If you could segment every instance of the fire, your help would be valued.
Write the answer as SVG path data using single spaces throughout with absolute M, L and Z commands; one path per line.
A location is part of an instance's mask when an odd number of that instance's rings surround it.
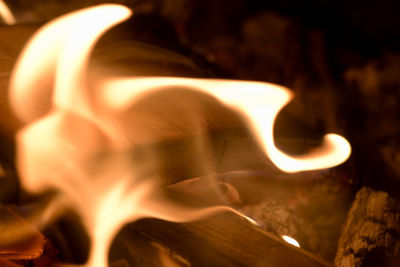
M 101 86 L 102 99 L 105 105 L 111 108 L 122 110 L 135 103 L 135 100 L 142 94 L 150 91 L 155 88 L 166 88 L 169 86 L 182 86 L 212 95 L 232 109 L 240 112 L 247 120 L 248 126 L 255 135 L 266 154 L 279 169 L 288 173 L 301 171 L 321 169 L 335 166 L 341 164 L 349 157 L 351 150 L 350 146 L 346 139 L 336 134 L 327 134 L 324 138 L 324 143 L 319 149 L 314 151 L 310 154 L 297 157 L 292 157 L 279 150 L 275 145 L 273 137 L 273 128 L 276 117 L 281 109 L 291 100 L 292 96 L 291 92 L 284 87 L 268 83 L 244 81 L 237 81 L 206 79 L 197 79 L 162 77 L 153 77 L 149 78 L 115 78 L 104 82 Z
M 299 247 L 300 247 L 300 243 L 299 245 L 298 241 L 291 237 L 286 235 L 283 235 L 281 236 L 284 241 L 294 246 Z
M 136 103 L 143 96 L 155 90 L 162 90 L 170 86 L 184 87 L 212 96 L 230 108 L 241 114 L 266 154 L 278 168 L 286 172 L 293 172 L 331 167 L 343 162 L 350 156 L 350 145 L 344 138 L 334 134 L 326 134 L 323 146 L 309 155 L 298 157 L 288 156 L 275 146 L 272 133 L 275 119 L 278 113 L 292 98 L 291 92 L 283 87 L 267 83 L 243 81 L 162 77 L 132 78 L 114 77 L 96 81 L 96 86 L 89 85 L 87 74 L 87 63 L 93 46 L 103 33 L 113 26 L 127 19 L 133 13 L 127 8 L 120 5 L 107 4 L 85 9 L 65 15 L 45 25 L 30 40 L 20 57 L 14 70 L 10 86 L 10 102 L 15 112 L 26 125 L 17 135 L 17 162 L 23 186 L 34 193 L 53 187 L 61 192 L 60 201 L 66 206 L 71 206 L 79 211 L 92 239 L 92 245 L 87 266 L 106 266 L 108 249 L 114 236 L 125 223 L 145 217 L 154 217 L 179 222 L 197 219 L 222 210 L 234 210 L 227 207 L 219 206 L 200 209 L 193 209 L 165 198 L 157 174 L 152 174 L 143 179 L 124 151 L 132 146 L 129 132 L 118 127 L 116 122 L 121 114 Z
M 4 1 L 0 0 L 0 16 L 5 23 L 9 25 L 12 25 L 16 23 L 16 20 L 14 16 L 9 8 Z

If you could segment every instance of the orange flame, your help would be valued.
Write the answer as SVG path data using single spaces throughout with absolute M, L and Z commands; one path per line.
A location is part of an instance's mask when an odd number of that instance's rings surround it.
M 16 23 L 16 20 L 13 14 L 7 5 L 4 1 L 0 0 L 0 16 L 5 23 L 9 25 L 12 25 Z
M 329 134 L 324 137 L 324 143 L 319 149 L 314 151 L 310 154 L 297 157 L 292 157 L 279 150 L 275 145 L 273 137 L 273 128 L 276 117 L 281 109 L 291 100 L 292 96 L 289 90 L 281 86 L 268 83 L 244 81 L 205 79 L 197 79 L 162 77 L 152 77 L 150 78 L 116 78 L 103 82 L 101 90 L 103 103 L 111 108 L 123 110 L 134 103 L 138 96 L 155 88 L 166 88 L 169 86 L 183 86 L 212 95 L 228 106 L 232 109 L 237 110 L 246 117 L 248 126 L 253 132 L 266 153 L 277 167 L 286 172 L 294 172 L 327 168 L 341 164 L 348 158 L 351 152 L 351 148 L 347 140 L 340 136 L 335 134 Z
M 94 92 L 88 85 L 86 72 L 89 55 L 96 41 L 106 30 L 131 16 L 131 11 L 124 6 L 108 4 L 82 10 L 63 16 L 44 26 L 30 40 L 17 62 L 10 85 L 10 101 L 15 113 L 28 125 L 17 133 L 17 162 L 23 186 L 34 193 L 49 188 L 55 188 L 62 192 L 65 205 L 71 205 L 79 211 L 93 241 L 88 266 L 105 266 L 107 261 L 106 255 L 110 244 L 117 231 L 126 223 L 144 217 L 154 217 L 179 222 L 197 219 L 222 210 L 235 210 L 221 206 L 198 209 L 189 208 L 164 197 L 155 177 L 142 180 L 129 160 L 121 151 L 128 143 L 127 134 L 116 127 L 113 118 L 133 105 L 143 94 L 169 86 L 184 86 L 213 96 L 232 109 L 236 110 L 246 118 L 248 127 L 252 130 L 259 143 L 275 165 L 283 171 L 291 172 L 332 167 L 345 161 L 350 156 L 350 145 L 344 138 L 333 134 L 326 135 L 323 147 L 311 154 L 300 157 L 290 157 L 275 147 L 272 134 L 275 119 L 278 113 L 292 98 L 290 91 L 283 87 L 267 83 L 242 81 L 161 77 L 141 78 L 126 78 L 116 77 L 99 81 Z

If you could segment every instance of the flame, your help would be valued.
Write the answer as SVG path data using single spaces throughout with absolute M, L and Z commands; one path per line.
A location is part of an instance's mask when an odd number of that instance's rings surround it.
M 9 8 L 6 3 L 3 2 L 5 1 L 0 0 L 0 16 L 6 24 L 11 25 L 15 24 L 16 22 L 16 20 L 14 16 Z
M 210 79 L 198 79 L 163 77 L 153 77 L 149 78 L 115 78 L 103 82 L 101 90 L 103 103 L 113 109 L 120 109 L 121 111 L 134 104 L 141 94 L 159 88 L 168 88 L 168 86 L 182 86 L 212 95 L 232 109 L 238 111 L 246 117 L 248 126 L 255 135 L 266 154 L 279 169 L 289 173 L 308 170 L 324 169 L 338 165 L 344 162 L 349 156 L 351 152 L 351 147 L 347 140 L 340 136 L 335 134 L 328 134 L 324 137 L 324 141 L 322 146 L 308 155 L 293 157 L 286 154 L 279 150 L 275 145 L 273 135 L 273 130 L 274 122 L 280 110 L 292 99 L 292 95 L 290 91 L 284 87 L 268 83 L 244 81 L 237 81 Z
M 128 137 L 129 133 L 116 127 L 116 118 L 133 105 L 145 94 L 171 86 L 183 86 L 213 96 L 230 108 L 239 112 L 247 121 L 247 125 L 252 131 L 265 153 L 277 167 L 286 172 L 291 172 L 332 167 L 345 161 L 350 154 L 350 145 L 344 138 L 334 134 L 325 135 L 323 147 L 307 156 L 291 157 L 276 148 L 272 135 L 275 118 L 279 112 L 292 98 L 291 92 L 283 87 L 267 83 L 242 81 L 161 77 L 135 78 L 114 77 L 101 80 L 95 86 L 89 86 L 87 75 L 87 63 L 93 46 L 105 31 L 131 16 L 132 12 L 123 5 L 105 4 L 67 14 L 45 25 L 30 40 L 21 55 L 14 70 L 10 85 L 10 102 L 15 112 L 26 125 L 17 135 L 17 163 L 23 186 L 34 193 L 50 188 L 55 188 L 62 192 L 62 204 L 74 207 L 79 211 L 92 239 L 92 245 L 87 266 L 106 266 L 109 245 L 117 232 L 126 223 L 144 217 L 153 217 L 178 222 L 193 220 L 224 210 L 236 211 L 227 207 L 219 206 L 198 209 L 194 209 L 165 198 L 156 173 L 143 178 L 123 150 L 132 146 Z
M 281 236 L 284 241 L 292 245 L 300 248 L 300 243 L 299 245 L 298 241 L 291 237 L 286 235 L 283 235 Z

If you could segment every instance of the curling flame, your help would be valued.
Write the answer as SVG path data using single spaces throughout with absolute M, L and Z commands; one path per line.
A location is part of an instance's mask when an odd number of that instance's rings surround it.
M 340 136 L 335 134 L 329 134 L 325 136 L 323 145 L 317 150 L 308 155 L 297 157 L 292 157 L 279 150 L 275 145 L 273 137 L 273 128 L 276 117 L 281 109 L 291 100 L 292 96 L 291 92 L 284 87 L 268 83 L 244 81 L 237 81 L 206 79 L 195 79 L 163 77 L 153 77 L 149 78 L 121 78 L 105 81 L 102 88 L 105 104 L 113 108 L 122 110 L 133 104 L 139 95 L 145 92 L 159 88 L 171 86 L 185 86 L 212 95 L 231 108 L 237 110 L 247 117 L 248 126 L 256 136 L 266 153 L 277 167 L 286 172 L 294 172 L 327 168 L 341 164 L 350 156 L 351 148 L 347 140 Z
M 89 55 L 96 41 L 106 30 L 131 16 L 130 10 L 120 5 L 107 4 L 81 10 L 61 17 L 43 27 L 31 39 L 17 62 L 10 85 L 10 101 L 15 112 L 27 125 L 17 135 L 17 162 L 23 186 L 34 193 L 49 188 L 55 188 L 62 192 L 67 205 L 71 205 L 79 211 L 93 241 L 87 266 L 100 267 L 106 265 L 109 245 L 117 232 L 125 223 L 144 217 L 154 217 L 179 222 L 197 219 L 222 210 L 234 210 L 221 206 L 199 209 L 193 209 L 165 198 L 155 174 L 142 179 L 123 150 L 132 147 L 126 132 L 115 127 L 115 118 L 134 104 L 143 94 L 170 86 L 184 86 L 214 96 L 229 107 L 238 111 L 247 119 L 248 126 L 253 132 L 265 152 L 277 167 L 286 172 L 325 168 L 337 165 L 346 160 L 350 153 L 350 146 L 346 140 L 338 135 L 330 134 L 326 136 L 324 146 L 310 155 L 299 157 L 290 157 L 276 148 L 272 136 L 274 121 L 278 113 L 293 97 L 288 89 L 269 83 L 222 80 L 155 77 L 149 78 L 124 78 L 116 77 L 98 82 L 95 90 L 88 84 L 86 71 Z

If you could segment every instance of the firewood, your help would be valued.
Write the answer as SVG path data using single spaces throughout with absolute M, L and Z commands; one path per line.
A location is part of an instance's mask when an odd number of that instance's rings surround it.
M 44 236 L 28 223 L 8 207 L 0 206 L 0 260 L 28 260 L 37 258 L 42 255 L 45 242 Z
M 303 250 L 283 242 L 276 237 L 264 231 L 241 217 L 230 212 L 225 212 L 194 222 L 179 224 L 152 219 L 145 219 L 126 226 L 119 234 L 111 251 L 111 260 L 115 261 L 122 257 L 133 263 L 133 267 L 145 263 L 149 266 L 161 266 L 158 264 L 160 251 L 168 251 L 169 258 L 175 259 L 176 266 L 295 266 L 332 266 L 322 260 Z
M 0 266 L 5 267 L 22 267 L 23 265 L 18 264 L 12 261 L 6 260 L 0 260 Z
M 335 265 L 339 267 L 356 266 L 383 266 L 384 262 L 391 261 L 393 256 L 395 257 L 400 255 L 399 247 L 400 221 L 400 203 L 383 191 L 375 191 L 370 188 L 364 187 L 358 192 L 350 210 L 339 241 L 337 254 L 335 261 Z

